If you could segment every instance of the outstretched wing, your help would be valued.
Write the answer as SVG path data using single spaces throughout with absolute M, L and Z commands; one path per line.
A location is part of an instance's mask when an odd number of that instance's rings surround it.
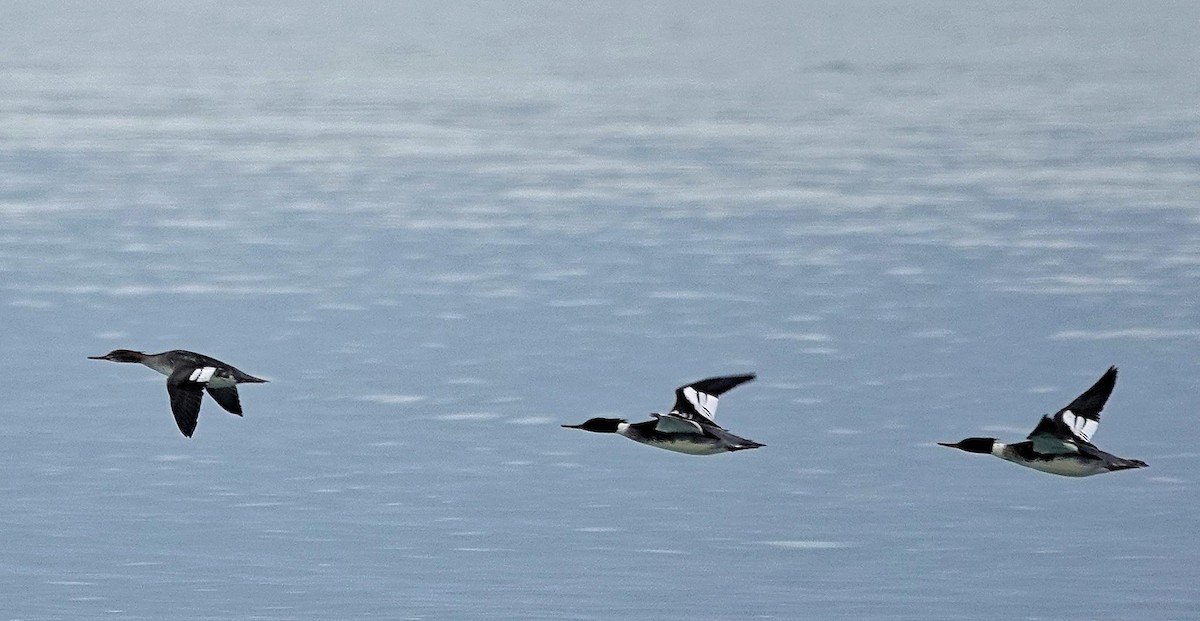
M 1033 441 L 1035 450 L 1044 453 L 1078 452 L 1078 445 L 1091 446 L 1091 438 L 1098 429 L 1101 411 L 1115 386 L 1118 369 L 1114 366 L 1109 368 L 1106 372 L 1095 384 L 1069 404 L 1052 416 L 1044 416 L 1028 438 Z
M 238 416 L 242 416 L 242 411 L 237 390 L 235 386 L 221 387 L 215 387 L 209 384 L 206 388 L 209 395 L 224 409 L 228 412 Z
M 182 367 L 173 372 L 168 378 L 167 386 L 172 412 L 180 430 L 185 437 L 191 437 L 196 427 L 203 393 L 204 384 L 190 379 L 197 374 L 198 369 Z
M 755 374 L 708 378 L 677 388 L 676 393 L 676 402 L 669 414 L 685 419 L 691 419 L 698 416 L 708 422 L 714 422 L 719 396 L 738 385 L 754 379 Z

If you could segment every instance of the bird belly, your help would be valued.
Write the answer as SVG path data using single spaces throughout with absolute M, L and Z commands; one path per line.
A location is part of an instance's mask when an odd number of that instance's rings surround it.
M 658 448 L 676 452 L 694 455 L 709 455 L 728 451 L 719 442 L 713 441 L 698 435 L 692 436 L 678 433 L 679 438 L 658 439 L 633 438 L 641 443 Z
M 1108 471 L 1099 460 L 1084 459 L 1071 455 L 1065 455 L 1047 459 L 1037 459 L 1033 460 L 1009 459 L 1013 462 L 1039 471 L 1062 476 L 1075 477 L 1084 477 L 1102 473 Z

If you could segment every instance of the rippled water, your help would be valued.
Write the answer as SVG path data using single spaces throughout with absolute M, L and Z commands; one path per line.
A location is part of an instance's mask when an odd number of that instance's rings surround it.
M 662 4 L 614 7 L 532 2 L 431 8 L 411 3 L 10 5 L 0 23 L 0 391 L 0 619 L 1071 619 L 1193 619 L 1200 604 L 1194 397 L 1200 390 L 1200 158 L 1195 5 L 996 6 L 923 3 Z M 975 434 L 1017 439 L 1092 383 L 1110 363 L 1122 368 L 1097 444 L 1152 467 L 1082 480 L 1056 478 L 933 445 Z M 767 448 L 699 459 L 557 427 L 598 415 L 638 418 L 671 405 L 673 387 L 711 374 L 757 371 L 759 379 L 722 398 L 721 422 Z M 243 420 L 206 403 L 194 439 L 181 438 L 170 417 L 161 375 L 84 359 L 117 347 L 201 350 L 272 382 L 242 388 Z

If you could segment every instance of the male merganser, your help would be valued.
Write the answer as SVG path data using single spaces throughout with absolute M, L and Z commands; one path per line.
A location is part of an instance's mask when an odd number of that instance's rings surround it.
M 1044 472 L 1065 476 L 1082 477 L 1113 471 L 1146 467 L 1146 462 L 1117 457 L 1099 449 L 1089 440 L 1098 428 L 1101 412 L 1115 385 L 1118 368 L 1110 367 L 1106 373 L 1090 388 L 1053 416 L 1043 416 L 1036 428 L 1028 435 L 1026 441 L 1013 444 L 998 443 L 995 438 L 968 438 L 956 443 L 937 443 L 945 446 L 973 453 L 990 454 L 1011 462 Z
M 191 437 L 196 426 L 202 398 L 202 388 L 225 410 L 235 415 L 243 416 L 236 387 L 237 383 L 264 383 L 268 381 L 247 374 L 232 366 L 207 356 L 184 350 L 173 350 L 155 354 L 149 354 L 119 348 L 103 356 L 87 357 L 90 359 L 129 363 L 139 363 L 167 376 L 167 387 L 171 403 L 171 408 L 179 428 L 185 437 Z
M 615 433 L 644 444 L 668 450 L 695 455 L 706 455 L 757 448 L 765 445 L 732 434 L 715 423 L 715 414 L 719 396 L 734 387 L 755 378 L 754 374 L 708 378 L 676 389 L 676 402 L 671 411 L 665 414 L 651 413 L 655 420 L 632 424 L 622 419 L 592 418 L 579 425 L 562 425 L 562 427 L 601 433 Z

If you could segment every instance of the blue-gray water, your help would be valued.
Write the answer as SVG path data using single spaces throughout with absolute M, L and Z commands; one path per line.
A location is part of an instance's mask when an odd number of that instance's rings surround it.
M 0 25 L 0 619 L 1194 619 L 1200 606 L 1200 452 L 1194 446 L 1200 384 L 1200 90 L 1196 3 L 920 3 L 647 4 L 493 3 L 437 8 L 409 3 L 6 3 Z M 1122 370 L 1096 443 L 1152 467 L 1080 480 L 1058 478 L 932 444 L 978 434 L 1017 439 L 1088 386 L 1112 363 Z M 723 398 L 719 421 L 767 448 L 699 459 L 558 427 L 600 415 L 640 418 L 670 406 L 674 386 L 709 375 L 747 371 L 760 377 Z M 85 360 L 114 348 L 201 350 L 273 381 L 242 388 L 243 420 L 206 403 L 193 440 L 175 430 L 161 377 L 145 368 Z

